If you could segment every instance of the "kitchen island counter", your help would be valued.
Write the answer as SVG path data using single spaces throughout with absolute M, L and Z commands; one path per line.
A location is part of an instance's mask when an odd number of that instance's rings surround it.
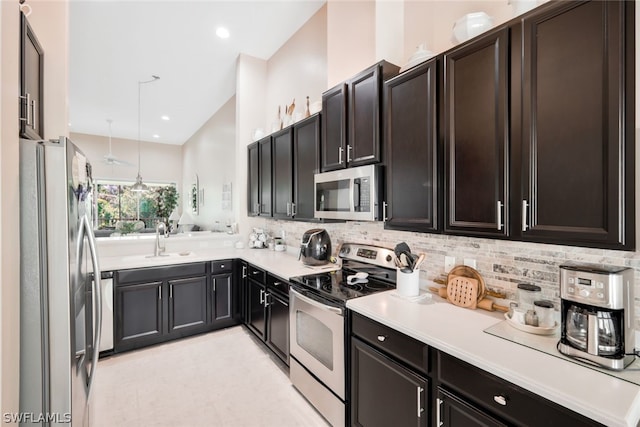
M 544 353 L 483 332 L 487 328 L 505 319 L 495 313 L 461 308 L 445 302 L 436 302 L 432 304 L 413 303 L 396 296 L 392 290 L 350 300 L 346 303 L 348 308 L 508 381 L 578 413 L 609 426 L 637 426 L 640 419 L 640 387 L 636 385 L 567 360 Z

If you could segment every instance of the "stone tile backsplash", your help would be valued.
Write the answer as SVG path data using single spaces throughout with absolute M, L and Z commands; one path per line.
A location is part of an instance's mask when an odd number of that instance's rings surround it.
M 294 247 L 299 246 L 303 233 L 310 228 L 324 228 L 329 232 L 332 242 L 334 255 L 339 244 L 346 242 L 365 243 L 392 248 L 398 243 L 405 240 L 414 252 L 424 252 L 427 256 L 421 267 L 421 278 L 432 280 L 444 274 L 444 256 L 454 256 L 457 264 L 463 264 L 465 259 L 475 259 L 476 268 L 485 280 L 487 286 L 505 291 L 508 299 L 517 299 L 517 283 L 530 283 L 540 286 L 544 297 L 553 301 L 559 310 L 559 266 L 567 261 L 593 263 L 631 267 L 635 269 L 635 328 L 640 331 L 640 256 L 638 252 L 619 251 L 510 241 L 385 230 L 382 222 L 354 222 L 321 224 L 260 218 L 248 218 L 248 226 L 264 228 L 270 236 L 281 236 L 284 231 L 286 244 Z

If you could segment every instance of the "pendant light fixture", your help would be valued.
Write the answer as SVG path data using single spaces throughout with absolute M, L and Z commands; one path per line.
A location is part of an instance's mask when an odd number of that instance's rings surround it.
M 140 150 L 141 136 L 140 138 L 141 128 L 141 85 L 149 83 L 154 82 L 161 77 L 152 74 L 152 79 L 145 81 L 138 81 L 138 172 L 135 184 L 131 187 L 132 191 L 137 192 L 143 192 L 148 190 L 148 186 L 143 183 L 142 178 L 140 173 L 140 169 L 141 159 Z

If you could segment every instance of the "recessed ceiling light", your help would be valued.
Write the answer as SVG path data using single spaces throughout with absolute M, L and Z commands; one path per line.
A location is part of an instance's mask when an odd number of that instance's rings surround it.
M 216 35 L 220 38 L 225 39 L 229 37 L 230 35 L 229 31 L 227 28 L 223 27 L 219 27 L 216 31 Z
M 154 138 L 158 139 L 159 138 L 161 137 L 157 134 L 154 134 L 153 137 Z
M 162 115 L 164 116 L 161 116 L 161 119 L 165 121 L 169 121 L 170 119 L 170 117 L 166 115 Z

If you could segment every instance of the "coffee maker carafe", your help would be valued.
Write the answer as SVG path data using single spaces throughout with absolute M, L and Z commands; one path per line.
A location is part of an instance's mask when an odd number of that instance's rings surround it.
M 633 272 L 632 268 L 616 267 L 605 267 L 598 265 L 565 264 L 560 267 L 560 285 L 562 332 L 558 350 L 564 354 L 596 365 L 615 370 L 622 370 L 634 360 L 634 356 L 626 354 L 634 352 L 635 340 L 633 325 Z

